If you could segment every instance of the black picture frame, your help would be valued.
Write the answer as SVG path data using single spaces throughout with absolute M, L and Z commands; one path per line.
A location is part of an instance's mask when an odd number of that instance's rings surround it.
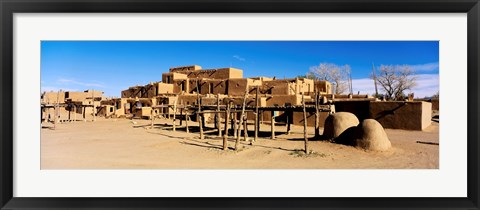
M 381 209 L 387 208 L 400 209 L 479 209 L 479 167 L 478 163 L 480 151 L 478 141 L 479 97 L 479 20 L 480 6 L 478 0 L 410 0 L 406 1 L 390 0 L 339 0 L 335 1 L 327 0 L 255 0 L 233 0 L 229 1 L 215 0 L 103 0 L 78 1 L 55 0 L 0 0 L 1 18 L 1 54 L 0 58 L 1 70 L 0 99 L 1 103 L 0 114 L 1 121 L 0 132 L 1 136 L 0 153 L 1 157 L 0 170 L 0 209 L 65 209 L 69 208 L 90 209 L 269 209 L 277 208 L 288 209 Z M 200 13 L 204 12 L 215 13 L 258 13 L 262 12 L 269 13 L 325 13 L 447 13 L 467 13 L 468 37 L 468 142 L 468 180 L 467 197 L 463 198 L 345 198 L 40 198 L 13 197 L 13 113 L 15 106 L 13 98 L 13 13 L 119 13 Z

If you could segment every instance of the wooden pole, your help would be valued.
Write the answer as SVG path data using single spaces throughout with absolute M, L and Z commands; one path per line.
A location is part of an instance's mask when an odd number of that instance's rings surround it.
M 290 135 L 291 133 L 291 121 L 292 121 L 291 117 L 291 113 L 290 111 L 286 111 L 285 114 L 286 114 L 287 128 L 287 135 Z
M 153 116 L 154 110 L 152 106 L 150 115 L 151 123 L 150 128 L 153 129 L 154 123 L 154 114 Z
M 71 118 L 71 111 L 72 107 L 69 107 L 68 116 L 68 121 L 71 122 L 72 121 Z
M 198 77 L 196 81 L 197 83 L 197 88 L 196 86 L 197 91 L 197 95 L 198 107 L 197 119 L 199 124 L 200 134 L 200 139 L 204 139 L 203 128 L 202 120 L 203 116 L 202 117 L 200 113 L 201 111 L 201 101 L 199 93 L 199 84 Z
M 248 89 L 246 89 L 245 92 L 243 101 L 241 114 L 240 117 L 240 121 L 238 125 L 237 134 L 235 145 L 235 150 L 239 149 L 238 148 L 238 144 L 240 139 L 240 126 L 242 125 L 244 117 L 246 102 L 247 95 L 248 93 Z M 246 133 L 246 129 L 244 132 Z
M 247 114 L 245 114 L 244 119 L 244 141 L 247 141 L 248 139 L 248 129 L 247 118 Z
M 307 116 L 306 112 L 305 101 L 304 93 L 302 90 L 302 104 L 303 108 L 304 124 L 304 133 L 305 149 L 304 147 L 305 151 L 305 154 L 308 154 L 308 145 L 307 128 Z
M 181 116 L 180 119 L 180 126 L 183 126 L 183 110 L 185 109 L 181 108 L 180 111 L 181 112 L 180 115 Z M 180 103 L 183 108 L 183 100 L 181 100 L 181 103 Z
M 223 137 L 223 150 L 227 150 L 228 148 L 228 143 L 227 139 L 228 135 L 228 124 L 230 115 L 231 103 L 229 102 L 227 106 L 227 108 L 225 112 L 225 118 L 226 116 L 225 123 L 225 129 Z
M 56 129 L 57 119 L 57 105 L 55 105 L 54 108 L 54 131 Z
M 275 120 L 274 111 L 271 111 L 271 139 L 275 139 Z
M 185 119 L 186 133 L 189 133 L 189 128 L 188 123 L 190 116 L 189 118 L 189 114 L 186 108 L 185 109 Z
M 173 109 L 174 109 L 173 122 L 173 131 L 176 131 L 176 117 L 177 107 L 178 95 L 175 99 Z
M 316 137 L 320 136 L 319 127 L 320 127 L 319 124 L 320 119 L 318 118 L 320 117 L 319 110 L 319 94 L 317 90 L 315 93 L 315 137 Z
M 234 128 L 232 128 L 234 132 L 233 133 L 233 137 L 236 138 L 237 136 L 237 113 L 235 112 L 233 113 L 232 114 L 232 127 Z
M 220 94 L 217 94 L 217 108 L 216 108 L 218 112 L 217 114 L 216 112 L 216 120 L 218 131 L 218 136 L 220 137 L 222 136 L 221 121 L 221 115 L 219 111 L 220 111 Z
M 255 125 L 254 132 L 254 142 L 257 141 L 258 136 L 259 124 L 258 119 L 259 121 L 259 108 L 258 110 L 259 102 L 259 96 L 258 98 L 259 92 L 259 86 L 256 87 L 255 106 L 255 118 L 254 127 Z
M 116 119 L 117 115 L 116 117 L 117 107 L 117 103 L 114 99 L 114 111 L 113 115 Z
M 77 118 L 77 107 L 75 103 L 73 109 L 74 107 L 74 122 L 76 122 Z
M 92 107 L 93 111 L 92 113 L 93 117 L 93 121 L 96 121 L 96 111 L 95 100 L 94 95 L 94 91 L 92 88 L 92 101 L 93 109 Z
M 60 94 L 58 90 L 57 94 L 57 98 L 56 103 L 54 107 L 54 129 L 56 129 L 57 120 L 58 110 L 59 98 L 59 94 Z

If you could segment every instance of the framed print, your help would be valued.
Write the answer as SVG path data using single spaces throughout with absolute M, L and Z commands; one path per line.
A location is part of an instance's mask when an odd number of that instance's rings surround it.
M 478 1 L 339 1 L 335 2 L 321 1 L 164 1 L 129 1 L 2 1 L 1 112 L 1 209 L 101 208 L 154 209 L 268 209 L 272 208 L 317 209 L 395 208 L 400 209 L 478 209 L 478 12 Z

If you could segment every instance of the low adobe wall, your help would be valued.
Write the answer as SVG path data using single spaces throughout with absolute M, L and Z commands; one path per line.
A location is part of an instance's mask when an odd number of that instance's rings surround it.
M 411 130 L 422 130 L 431 125 L 431 116 L 432 104 L 428 102 L 370 102 L 370 109 L 369 113 L 371 118 L 376 120 L 380 122 L 384 128 L 389 128 Z
M 431 125 L 432 109 L 432 104 L 428 102 L 423 102 L 419 101 L 411 102 L 395 101 L 397 102 L 369 101 L 344 101 L 340 102 L 334 102 L 336 112 L 349 112 L 354 114 L 358 117 L 360 121 L 367 119 L 377 119 L 385 129 L 386 128 L 412 130 L 422 130 Z

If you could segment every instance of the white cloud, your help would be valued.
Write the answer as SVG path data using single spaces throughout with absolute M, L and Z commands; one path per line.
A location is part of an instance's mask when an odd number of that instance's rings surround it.
M 359 92 L 361 93 L 359 94 L 367 94 L 372 95 L 375 93 L 374 82 L 372 79 L 368 78 L 364 78 L 360 79 L 352 79 L 352 81 L 353 93 L 356 94 Z
M 246 61 L 246 59 L 240 56 L 236 55 L 235 55 L 232 57 L 240 61 Z
M 72 84 L 84 86 L 91 87 L 106 87 L 102 84 L 98 83 L 87 83 L 74 80 L 70 79 L 64 79 L 62 78 L 58 80 L 59 83 L 64 84 Z
M 407 93 L 413 92 L 415 95 L 415 97 L 422 98 L 426 96 L 429 97 L 435 94 L 439 91 L 439 75 L 437 74 L 419 74 L 418 73 L 417 78 L 416 83 L 418 84 Z
M 439 90 L 439 74 L 417 74 L 417 79 L 416 81 L 417 85 L 411 90 L 406 90 L 405 94 L 411 93 L 413 92 L 416 98 L 422 98 L 426 96 L 428 97 L 436 94 Z M 352 79 L 352 83 L 354 95 L 360 91 L 360 94 L 366 94 L 373 95 L 375 92 L 374 81 L 369 78 L 364 78 L 360 79 Z M 383 90 L 379 84 L 377 84 L 379 93 L 383 93 Z
M 76 89 L 74 89 L 62 87 L 46 86 L 42 86 L 41 88 L 41 92 L 56 92 L 61 90 L 64 91 L 79 91 Z
M 439 66 L 438 62 L 433 62 L 435 63 L 429 63 L 413 65 L 410 65 L 414 70 L 418 72 L 433 71 L 438 70 Z

